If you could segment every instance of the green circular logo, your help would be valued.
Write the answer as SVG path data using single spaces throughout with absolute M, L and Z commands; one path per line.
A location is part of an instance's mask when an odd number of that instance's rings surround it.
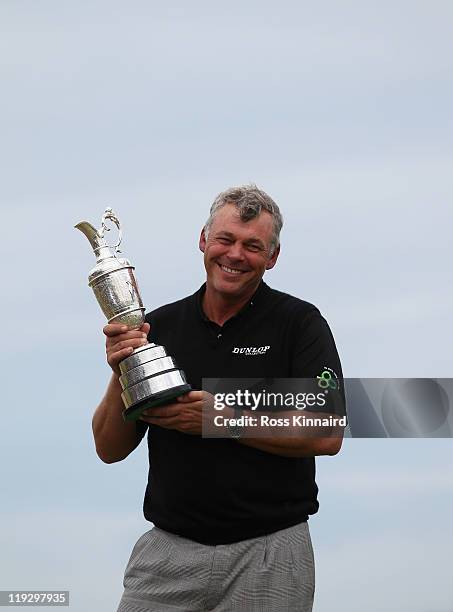
M 322 389 L 331 389 L 336 390 L 338 385 L 336 380 L 332 376 L 330 370 L 323 370 L 320 376 L 317 376 L 318 382 L 318 386 Z

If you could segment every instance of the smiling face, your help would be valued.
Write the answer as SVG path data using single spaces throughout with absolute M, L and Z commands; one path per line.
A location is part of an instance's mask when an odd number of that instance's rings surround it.
M 204 262 L 207 274 L 207 288 L 211 291 L 230 301 L 235 298 L 242 299 L 254 293 L 265 271 L 275 265 L 279 252 L 277 247 L 271 257 L 270 253 L 273 230 L 273 220 L 271 214 L 263 210 L 258 217 L 245 222 L 241 220 L 235 204 L 227 204 L 216 212 L 206 240 L 204 229 L 200 237 L 200 249 L 204 254 Z

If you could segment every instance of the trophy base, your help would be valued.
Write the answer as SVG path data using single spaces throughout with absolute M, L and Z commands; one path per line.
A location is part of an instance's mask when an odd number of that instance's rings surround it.
M 130 406 L 122 412 L 124 421 L 135 421 L 139 419 L 144 410 L 155 407 L 164 405 L 170 403 L 178 397 L 192 390 L 191 386 L 187 383 L 162 391 L 158 392 Z

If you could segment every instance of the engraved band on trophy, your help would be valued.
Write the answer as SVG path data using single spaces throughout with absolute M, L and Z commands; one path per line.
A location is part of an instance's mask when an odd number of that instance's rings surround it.
M 116 323 L 127 325 L 130 330 L 139 329 L 145 321 L 143 305 L 134 274 L 134 268 L 128 260 L 117 256 L 122 239 L 122 232 L 118 218 L 111 208 L 107 208 L 102 217 L 101 226 L 98 230 L 85 220 L 74 226 L 85 235 L 90 243 L 97 259 L 95 267 L 89 273 L 88 285 L 93 289 L 96 298 L 109 323 Z M 153 343 L 149 343 L 138 348 L 119 363 L 121 374 L 119 380 L 123 390 L 121 395 L 125 408 L 122 415 L 125 421 L 137 420 L 146 408 L 162 405 L 191 390 L 184 373 L 177 365 L 174 359 L 167 354 L 164 347 Z M 105 221 L 110 221 L 115 224 L 119 232 L 117 244 L 113 246 L 108 245 L 105 239 L 105 232 L 110 230 Z

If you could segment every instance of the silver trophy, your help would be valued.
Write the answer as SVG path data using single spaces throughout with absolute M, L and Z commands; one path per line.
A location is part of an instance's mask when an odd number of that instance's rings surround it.
M 93 290 L 97 300 L 109 323 L 117 323 L 127 325 L 130 330 L 139 329 L 145 321 L 143 305 L 134 274 L 134 268 L 128 260 L 117 256 L 122 239 L 122 234 L 119 220 L 111 208 L 107 208 L 102 217 L 101 226 L 98 230 L 85 220 L 74 227 L 80 230 L 88 239 L 97 258 L 96 266 L 89 273 L 88 283 Z M 149 343 L 134 350 L 132 354 L 120 362 L 119 366 L 121 373 L 119 380 L 123 390 L 121 395 L 125 408 L 123 418 L 127 421 L 138 419 L 143 411 L 148 408 L 169 403 L 177 397 L 191 390 L 183 371 L 179 369 L 174 359 L 168 356 L 164 347 L 153 343 Z M 112 246 L 108 245 L 105 239 L 105 232 L 111 230 L 106 224 L 107 220 L 115 223 L 119 233 L 116 245 Z

